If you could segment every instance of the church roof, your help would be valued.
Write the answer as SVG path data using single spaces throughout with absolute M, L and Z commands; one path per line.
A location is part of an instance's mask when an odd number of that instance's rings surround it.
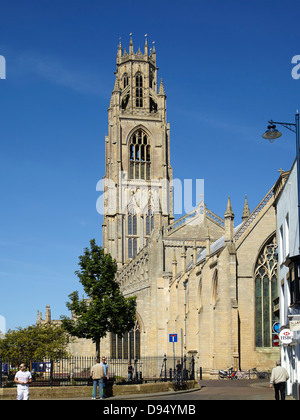
M 210 253 L 212 254 L 223 248 L 225 243 L 225 235 L 222 236 L 210 245 Z M 197 263 L 201 261 L 206 258 L 206 248 L 202 248 L 198 254 L 197 255 Z M 242 223 L 240 224 L 234 228 L 234 233 L 237 232 L 242 225 L 244 223 Z

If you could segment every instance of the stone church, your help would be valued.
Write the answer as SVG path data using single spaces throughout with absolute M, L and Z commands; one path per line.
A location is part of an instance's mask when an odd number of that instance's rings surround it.
M 246 196 L 241 224 L 235 224 L 235 218 L 230 200 L 224 204 L 224 215 L 220 217 L 208 209 L 203 199 L 193 211 L 175 221 L 173 214 L 173 180 L 170 150 L 170 127 L 166 114 L 166 94 L 162 80 L 158 81 L 155 46 L 150 50 L 146 40 L 143 53 L 140 49 L 135 53 L 131 38 L 128 53 L 120 44 L 118 48 L 114 87 L 108 110 L 108 134 L 105 138 L 105 156 L 103 242 L 104 249 L 116 259 L 118 266 L 117 278 L 125 297 L 137 296 L 136 324 L 135 329 L 121 337 L 110 334 L 101 343 L 101 351 L 113 358 L 126 359 L 135 357 L 172 355 L 173 345 L 169 340 L 169 334 L 177 334 L 176 354 L 194 355 L 197 366 L 203 366 L 210 376 L 229 366 L 242 369 L 261 368 L 272 368 L 279 355 L 279 349 L 274 347 L 272 326 L 278 319 L 278 292 L 276 242 L 276 226 L 273 187 L 250 213 Z
M 220 216 L 208 209 L 202 196 L 196 208 L 178 220 L 174 220 L 173 209 L 173 179 L 170 150 L 170 125 L 167 121 L 166 108 L 166 94 L 162 80 L 158 81 L 155 47 L 149 48 L 146 40 L 143 53 L 139 50 L 135 53 L 131 38 L 128 52 L 119 45 L 118 50 L 114 85 L 108 110 L 108 133 L 105 137 L 105 160 L 103 226 L 103 247 L 118 263 L 117 279 L 125 297 L 137 296 L 136 327 L 121 338 L 109 333 L 100 343 L 101 353 L 112 359 L 131 360 L 149 356 L 173 356 L 173 344 L 169 340 L 170 335 L 177 334 L 176 355 L 194 356 L 197 371 L 201 365 L 207 377 L 214 378 L 219 370 L 229 367 L 245 370 L 254 368 L 271 369 L 279 356 L 279 347 L 274 347 L 272 326 L 278 319 L 279 311 L 277 265 L 276 220 L 274 204 L 275 186 L 271 188 L 251 213 L 246 196 L 241 223 L 236 223 L 230 199 L 224 205 L 224 215 Z M 77 355 L 93 355 L 94 345 L 86 340 L 77 340 L 70 350 Z M 285 185 L 281 174 L 276 185 Z

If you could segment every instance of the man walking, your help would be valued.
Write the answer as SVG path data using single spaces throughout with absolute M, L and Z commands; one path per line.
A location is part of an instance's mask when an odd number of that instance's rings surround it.
M 92 399 L 95 400 L 97 395 L 97 386 L 99 386 L 99 395 L 100 399 L 103 399 L 102 395 L 103 389 L 103 381 L 105 376 L 103 364 L 100 364 L 100 358 L 97 358 L 96 363 L 96 364 L 92 366 L 91 371 L 92 378 L 93 382 L 93 390 Z
M 17 383 L 17 400 L 28 400 L 29 398 L 29 383 L 31 383 L 32 379 L 31 373 L 30 372 L 26 370 L 26 366 L 23 362 L 20 366 L 20 370 L 15 374 L 14 382 Z
M 275 399 L 279 401 L 279 393 L 280 395 L 281 400 L 285 400 L 285 394 L 286 382 L 289 378 L 288 372 L 285 368 L 281 366 L 281 362 L 277 360 L 276 365 L 276 366 L 277 367 L 273 368 L 270 380 L 270 387 L 274 386 L 275 392 Z

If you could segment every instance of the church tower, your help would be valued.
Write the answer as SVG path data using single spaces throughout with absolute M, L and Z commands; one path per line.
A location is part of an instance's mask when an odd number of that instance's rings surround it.
M 105 138 L 104 212 L 103 221 L 103 245 L 105 252 L 110 253 L 117 262 L 119 267 L 128 262 L 145 246 L 153 231 L 169 224 L 173 219 L 172 171 L 170 161 L 170 127 L 166 117 L 166 96 L 162 80 L 158 83 L 155 46 L 150 50 L 146 39 L 143 54 L 140 49 L 135 54 L 131 37 L 128 52 L 119 43 L 117 55 L 117 66 L 115 74 L 115 82 L 108 110 L 108 134 Z

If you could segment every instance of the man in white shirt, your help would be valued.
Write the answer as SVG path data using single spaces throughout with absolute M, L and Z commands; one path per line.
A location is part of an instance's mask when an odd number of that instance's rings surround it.
M 31 383 L 32 379 L 31 373 L 28 371 L 26 371 L 26 366 L 23 362 L 20 366 L 20 370 L 16 373 L 14 380 L 15 383 L 17 383 L 17 400 L 28 400 L 29 398 L 29 383 Z
M 91 374 L 93 381 L 93 392 L 92 399 L 95 400 L 96 398 L 97 390 L 97 386 L 99 386 L 99 396 L 101 400 L 103 397 L 103 383 L 105 376 L 104 367 L 100 362 L 100 358 L 97 358 L 96 363 L 96 364 L 92 366 L 91 370 Z
M 281 400 L 285 400 L 285 394 L 286 382 L 289 378 L 288 372 L 285 368 L 281 366 L 281 362 L 277 360 L 276 366 L 277 367 L 273 368 L 270 380 L 270 387 L 274 386 L 275 392 L 275 399 L 279 401 L 279 393 L 280 395 Z

